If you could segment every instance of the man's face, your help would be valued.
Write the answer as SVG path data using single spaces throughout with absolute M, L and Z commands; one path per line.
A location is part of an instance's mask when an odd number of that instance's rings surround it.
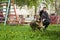
M 43 7 L 43 11 L 46 11 L 48 9 L 44 8 Z

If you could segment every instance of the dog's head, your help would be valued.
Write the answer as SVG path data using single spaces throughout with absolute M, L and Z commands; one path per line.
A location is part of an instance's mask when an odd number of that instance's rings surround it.
M 42 20 L 36 20 L 36 24 L 40 27 L 43 27 L 43 23 Z

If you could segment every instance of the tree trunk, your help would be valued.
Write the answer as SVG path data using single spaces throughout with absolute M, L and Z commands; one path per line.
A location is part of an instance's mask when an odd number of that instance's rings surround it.
M 55 0 L 55 12 L 58 14 L 56 15 L 60 15 L 60 4 L 59 0 Z

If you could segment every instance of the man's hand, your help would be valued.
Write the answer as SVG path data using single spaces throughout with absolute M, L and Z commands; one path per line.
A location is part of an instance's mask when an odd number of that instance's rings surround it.
M 42 20 L 45 21 L 45 19 Z

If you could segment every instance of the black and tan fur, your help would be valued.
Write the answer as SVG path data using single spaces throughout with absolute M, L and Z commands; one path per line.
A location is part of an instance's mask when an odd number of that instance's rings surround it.
M 35 16 L 37 17 L 36 20 L 31 21 L 30 26 L 32 29 L 33 30 L 39 29 L 40 30 L 42 28 L 44 28 L 42 21 L 43 20 L 39 20 L 39 16 Z

